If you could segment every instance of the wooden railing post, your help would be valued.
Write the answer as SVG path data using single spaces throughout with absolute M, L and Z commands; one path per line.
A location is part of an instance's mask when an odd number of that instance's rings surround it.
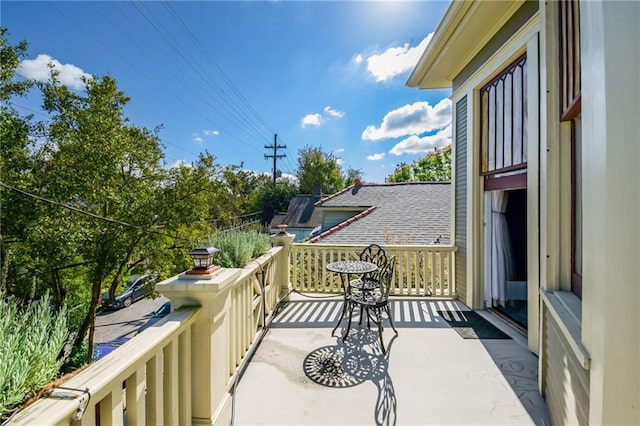
M 290 275 L 290 254 L 291 248 L 295 235 L 287 233 L 285 231 L 271 236 L 271 242 L 273 246 L 282 246 L 285 248 L 278 253 L 280 257 L 277 262 L 277 280 L 280 289 L 279 298 L 284 297 L 289 294 L 291 288 Z
M 228 369 L 230 352 L 229 343 L 229 324 L 230 288 L 241 273 L 241 269 L 222 269 L 211 274 L 196 275 L 182 274 L 156 284 L 156 290 L 170 299 L 174 309 L 184 305 L 195 305 L 202 306 L 202 311 L 193 324 L 191 332 L 191 401 L 192 425 L 228 425 L 231 421 L 231 411 L 230 396 L 227 390 L 229 375 Z

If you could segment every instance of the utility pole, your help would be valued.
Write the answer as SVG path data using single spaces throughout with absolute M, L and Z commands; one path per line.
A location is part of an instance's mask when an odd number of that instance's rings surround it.
M 264 154 L 265 159 L 268 158 L 273 158 L 273 183 L 275 186 L 277 175 L 277 159 L 284 158 L 286 157 L 286 154 L 278 154 L 278 149 L 282 149 L 286 148 L 286 145 L 278 145 L 277 140 L 277 134 L 274 134 L 274 141 L 273 145 L 265 145 L 264 148 L 267 149 L 273 149 L 273 154 L 271 155 Z

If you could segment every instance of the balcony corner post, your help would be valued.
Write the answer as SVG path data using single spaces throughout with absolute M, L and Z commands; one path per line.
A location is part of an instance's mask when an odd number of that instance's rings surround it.
M 277 278 L 280 285 L 279 297 L 284 297 L 289 294 L 291 289 L 290 274 L 290 265 L 291 263 L 290 258 L 291 246 L 294 240 L 295 236 L 294 234 L 288 234 L 285 229 L 284 231 L 271 236 L 271 242 L 273 246 L 283 246 L 283 250 L 279 253 Z
M 241 269 L 222 268 L 210 274 L 192 275 L 184 273 L 156 284 L 156 290 L 172 301 L 172 310 L 184 306 L 201 306 L 202 309 L 192 326 L 190 349 L 191 365 L 190 380 L 192 425 L 212 425 L 231 424 L 231 407 L 230 396 L 227 391 L 230 354 L 230 322 L 229 313 L 231 302 L 230 290 L 240 274 Z

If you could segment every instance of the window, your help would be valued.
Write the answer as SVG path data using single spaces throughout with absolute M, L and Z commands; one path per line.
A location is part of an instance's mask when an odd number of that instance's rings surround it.
M 498 174 L 526 168 L 527 160 L 527 118 L 526 55 L 522 55 L 480 90 L 481 102 L 481 121 L 482 125 L 480 138 L 481 160 L 481 174 L 485 176 Z
M 561 121 L 566 121 L 575 118 L 581 111 L 581 77 L 580 68 L 581 64 L 580 59 L 580 28 L 579 5 L 578 0 L 562 0 L 558 2 L 559 12 L 559 37 L 560 67 L 560 113 Z
M 582 221 L 582 173 L 581 156 L 582 152 L 581 133 L 581 117 L 580 115 L 571 121 L 572 129 L 572 212 L 572 254 L 571 258 L 572 266 L 571 289 L 580 299 L 582 296 Z
M 569 122 L 571 127 L 571 163 L 572 167 L 571 178 L 571 197 L 572 201 L 571 218 L 572 227 L 571 250 L 571 291 L 581 298 L 582 294 L 582 176 L 581 110 L 580 31 L 579 1 L 575 0 L 561 0 L 558 4 L 560 71 L 559 79 L 560 85 L 560 121 Z

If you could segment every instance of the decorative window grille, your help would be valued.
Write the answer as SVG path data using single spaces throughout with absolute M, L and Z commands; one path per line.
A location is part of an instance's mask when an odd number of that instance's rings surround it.
M 581 74 L 580 69 L 581 65 L 580 56 L 580 27 L 579 4 L 578 0 L 562 0 L 558 2 L 559 14 L 559 26 L 560 84 L 560 113 L 561 121 L 567 121 L 576 117 L 581 112 Z
M 491 175 L 526 168 L 527 162 L 527 88 L 526 83 L 527 77 L 526 54 L 520 57 L 506 68 L 502 72 L 480 90 L 481 102 L 481 175 Z

